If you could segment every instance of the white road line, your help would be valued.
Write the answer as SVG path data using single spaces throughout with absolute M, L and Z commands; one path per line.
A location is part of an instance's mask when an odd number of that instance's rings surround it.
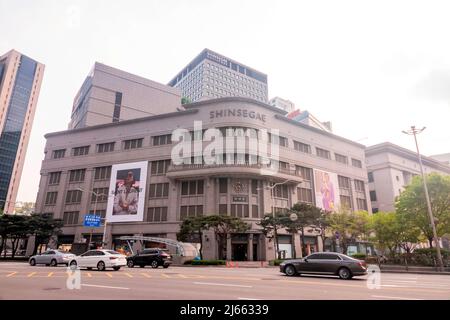
M 115 289 L 128 290 L 131 288 L 121 287 L 105 286 L 100 285 L 84 284 L 80 284 L 83 286 L 92 287 L 104 288 L 111 289 Z
M 241 285 L 229 284 L 217 283 L 201 282 L 193 282 L 194 284 L 205 285 L 211 285 L 222 286 L 239 287 L 247 288 L 251 288 L 254 286 Z
M 393 299 L 410 300 L 424 300 L 422 299 L 412 298 L 404 297 L 388 296 L 376 295 L 372 295 L 372 297 L 376 298 Z
M 241 297 L 236 298 L 239 300 L 260 300 L 262 299 L 251 298 Z

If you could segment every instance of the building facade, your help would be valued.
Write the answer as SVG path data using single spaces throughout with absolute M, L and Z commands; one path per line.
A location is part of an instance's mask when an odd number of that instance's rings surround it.
M 14 210 L 20 181 L 36 108 L 44 71 L 44 65 L 14 50 L 12 50 L 0 57 L 0 209 L 2 209 L 7 213 L 12 213 Z
M 417 153 L 390 143 L 387 142 L 371 146 L 366 149 L 366 156 L 370 196 L 373 213 L 380 211 L 395 211 L 395 199 L 411 181 L 412 177 L 421 174 L 419 163 L 417 157 Z M 450 174 L 450 166 L 429 157 L 421 156 L 425 174 L 434 172 L 446 175 Z
M 289 113 L 295 110 L 295 104 L 289 100 L 284 99 L 277 96 L 269 100 L 269 105 L 276 107 L 285 111 L 288 113 Z
M 181 98 L 181 94 L 180 90 L 100 63 L 96 62 L 74 99 L 70 122 L 68 128 L 73 129 L 132 119 L 176 111 L 180 104 Z
M 36 203 L 36 212 L 51 214 L 64 220 L 63 234 L 58 239 L 58 246 L 81 242 L 89 238 L 92 229 L 83 226 L 84 215 L 91 212 L 106 218 L 106 241 L 109 247 L 116 248 L 122 244 L 117 237 L 129 235 L 157 236 L 175 239 L 181 222 L 186 217 L 216 214 L 240 217 L 252 226 L 247 232 L 216 239 L 213 231 L 205 233 L 203 252 L 206 259 L 261 260 L 274 259 L 274 242 L 264 236 L 257 222 L 268 213 L 286 210 L 299 201 L 330 209 L 344 206 L 356 210 L 371 210 L 368 193 L 364 146 L 327 132 L 287 119 L 283 111 L 261 102 L 247 98 L 227 97 L 187 104 L 185 110 L 143 118 L 46 134 L 45 157 L 42 164 L 41 177 Z M 268 158 L 278 158 L 278 170 L 270 172 L 262 162 L 252 162 L 251 142 L 240 148 L 233 149 L 224 163 L 208 163 L 199 152 L 194 153 L 194 163 L 177 163 L 174 158 L 180 154 L 187 159 L 179 149 L 180 143 L 172 140 L 173 129 L 184 128 L 198 138 L 207 135 L 203 130 L 214 128 L 227 134 L 226 128 L 235 130 L 232 140 L 244 129 L 254 129 L 256 139 L 263 147 L 269 141 L 270 151 Z M 288 258 L 293 251 L 302 252 L 299 234 L 293 236 L 283 231 L 280 235 L 280 248 Z M 311 231 L 304 237 L 308 252 L 326 249 L 319 236 Z M 120 198 L 128 182 L 137 186 L 136 192 L 125 204 Z M 93 241 L 102 241 L 103 228 L 94 229 Z M 269 130 L 269 140 L 261 140 L 261 134 Z M 204 150 L 211 142 L 203 141 L 199 143 Z M 194 129 L 200 120 L 202 124 L 202 130 Z M 134 210 L 132 215 L 122 215 L 127 210 Z M 195 147 L 196 140 L 186 144 Z M 322 190 L 329 187 L 327 194 Z
M 196 57 L 171 80 L 168 85 L 173 87 L 180 88 L 183 96 L 194 102 L 201 100 L 218 98 L 223 97 L 246 97 L 266 103 L 268 100 L 268 92 L 267 75 L 208 49 L 205 49 Z

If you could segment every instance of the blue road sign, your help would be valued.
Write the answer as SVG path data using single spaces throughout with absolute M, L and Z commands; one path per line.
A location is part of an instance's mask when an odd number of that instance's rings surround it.
M 84 226 L 91 227 L 100 227 L 101 223 L 101 217 L 100 215 L 86 214 L 84 220 Z

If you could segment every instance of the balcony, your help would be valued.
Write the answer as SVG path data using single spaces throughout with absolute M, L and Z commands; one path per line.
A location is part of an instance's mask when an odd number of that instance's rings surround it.
M 246 162 L 248 163 L 214 164 L 192 164 L 170 165 L 166 174 L 167 178 L 176 179 L 189 178 L 202 176 L 219 177 L 233 177 L 266 178 L 276 182 L 290 180 L 294 183 L 299 183 L 303 181 L 300 175 L 294 170 L 283 168 L 278 168 L 278 170 L 272 170 L 269 166 L 262 164 L 253 164 Z

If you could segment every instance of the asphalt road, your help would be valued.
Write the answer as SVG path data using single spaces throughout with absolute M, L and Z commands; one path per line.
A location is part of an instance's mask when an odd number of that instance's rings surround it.
M 249 300 L 272 299 L 276 300 L 353 299 L 397 300 L 450 299 L 450 275 L 429 275 L 381 273 L 378 288 L 368 288 L 368 276 L 358 277 L 351 280 L 341 280 L 333 277 L 311 276 L 288 277 L 280 273 L 277 268 L 232 268 L 210 267 L 171 267 L 167 269 L 137 268 L 130 269 L 125 267 L 119 271 L 80 270 L 80 289 L 71 289 L 67 287 L 68 272 L 65 266 L 54 267 L 40 266 L 32 267 L 25 263 L 2 262 L 0 266 L 0 299 L 37 299 L 42 300 L 79 299 L 124 299 L 201 300 Z

